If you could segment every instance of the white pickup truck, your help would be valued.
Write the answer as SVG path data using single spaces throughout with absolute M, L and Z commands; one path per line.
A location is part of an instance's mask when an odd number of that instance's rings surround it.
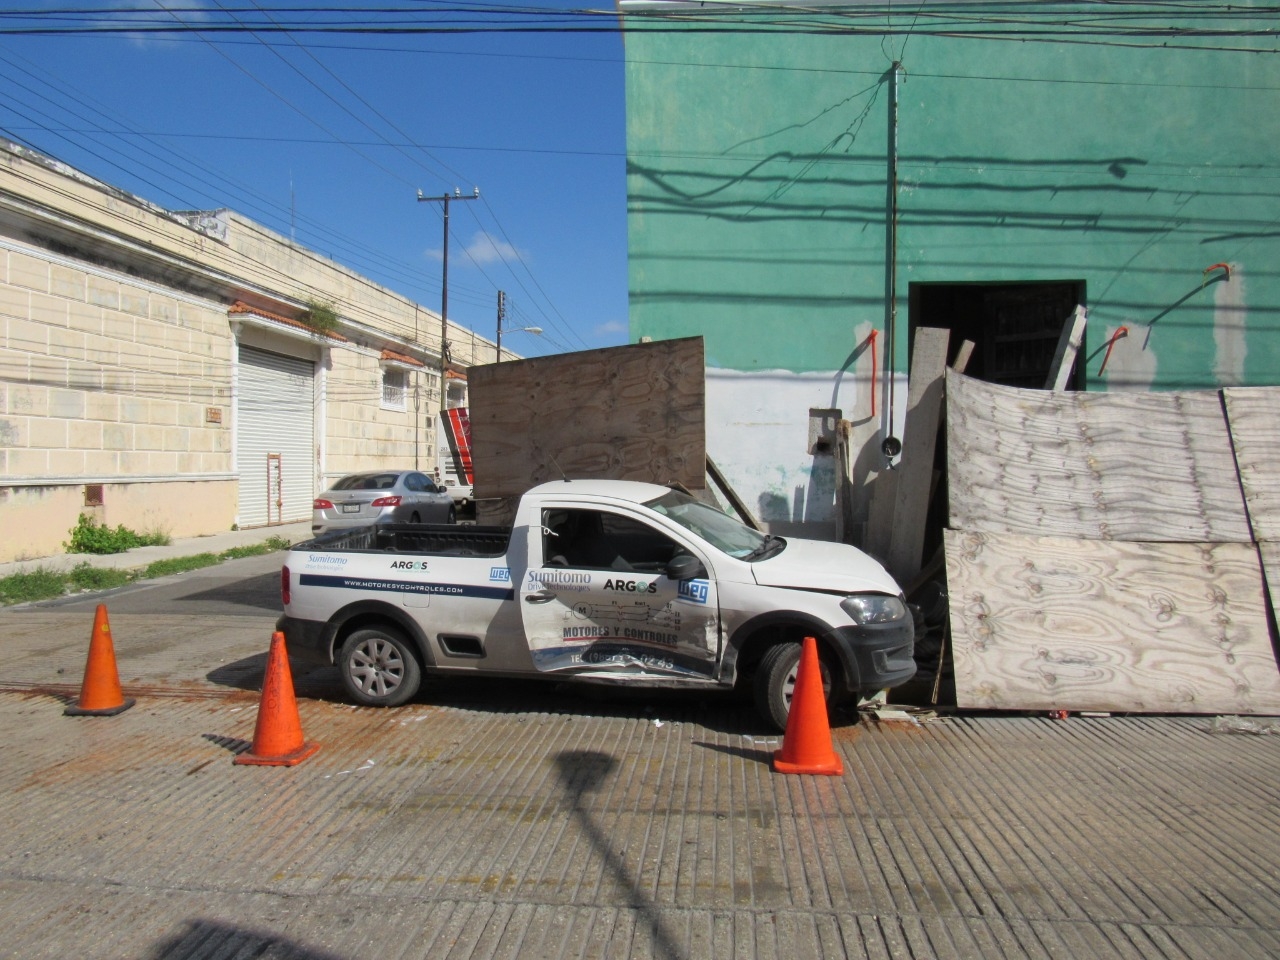
M 683 492 L 658 485 L 628 481 L 574 480 L 540 484 L 521 497 L 512 528 L 406 525 L 336 532 L 293 547 L 282 571 L 283 631 L 292 656 L 337 664 L 348 693 L 361 704 L 392 706 L 413 698 L 424 675 L 483 674 L 647 686 L 724 688 L 749 680 L 761 714 L 780 729 L 785 727 L 803 636 L 817 637 L 829 701 L 899 685 L 914 675 L 914 623 L 897 585 L 879 564 L 852 546 L 762 534 Z

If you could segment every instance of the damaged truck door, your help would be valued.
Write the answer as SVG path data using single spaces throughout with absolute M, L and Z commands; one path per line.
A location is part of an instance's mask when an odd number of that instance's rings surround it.
M 621 508 L 586 509 L 570 501 L 543 505 L 541 527 L 531 527 L 530 557 L 542 560 L 539 567 L 530 566 L 520 595 L 525 630 L 537 670 L 549 672 L 570 669 L 588 679 L 637 674 L 714 682 L 721 644 L 714 576 L 704 550 L 694 543 L 681 542 Z

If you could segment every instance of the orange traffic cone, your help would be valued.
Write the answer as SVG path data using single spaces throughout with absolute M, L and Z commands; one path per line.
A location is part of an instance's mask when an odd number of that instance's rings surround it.
M 308 758 L 319 749 L 319 744 L 304 741 L 285 644 L 284 633 L 276 631 L 272 637 L 253 742 L 248 752 L 237 755 L 234 759 L 234 764 L 293 766 Z
M 782 749 L 774 752 L 773 769 L 779 773 L 839 775 L 843 772 L 842 761 L 833 748 L 815 638 L 804 637 L 796 681 L 784 736 Z
M 85 672 L 79 700 L 66 708 L 63 714 L 74 716 L 114 716 L 132 707 L 137 702 L 134 698 L 125 699 L 120 685 L 106 606 L 99 603 L 96 609 Z

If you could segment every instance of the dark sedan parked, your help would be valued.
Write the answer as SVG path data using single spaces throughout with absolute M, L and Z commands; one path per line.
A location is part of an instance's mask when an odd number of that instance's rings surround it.
M 452 498 L 443 487 L 438 487 L 430 477 L 419 471 L 372 471 L 345 476 L 314 500 L 312 530 L 315 535 L 337 529 L 384 523 L 455 523 L 456 515 Z

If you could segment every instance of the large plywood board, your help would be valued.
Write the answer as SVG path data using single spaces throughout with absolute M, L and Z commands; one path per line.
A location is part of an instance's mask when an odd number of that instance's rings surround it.
M 1229 426 L 1254 537 L 1259 541 L 1280 542 L 1280 424 L 1280 388 L 1261 387 L 1257 388 L 1231 388 L 1223 391 Z
M 697 337 L 512 361 L 470 368 L 469 395 L 476 497 L 480 499 L 513 497 L 546 480 L 594 478 L 641 480 L 661 483 L 678 482 L 690 489 L 704 488 L 706 471 L 705 416 L 705 368 L 703 341 Z
M 947 372 L 948 473 L 951 528 L 983 532 L 1053 535 L 1107 540 L 1242 543 L 1252 540 L 1220 398 L 1216 392 L 1148 393 L 1095 393 L 1025 390 L 990 384 Z
M 1280 677 L 1268 629 L 1257 550 L 1252 544 L 1152 544 L 946 531 L 946 553 L 957 704 L 969 708 L 1032 710 L 1093 710 L 1146 713 L 1280 714 Z

